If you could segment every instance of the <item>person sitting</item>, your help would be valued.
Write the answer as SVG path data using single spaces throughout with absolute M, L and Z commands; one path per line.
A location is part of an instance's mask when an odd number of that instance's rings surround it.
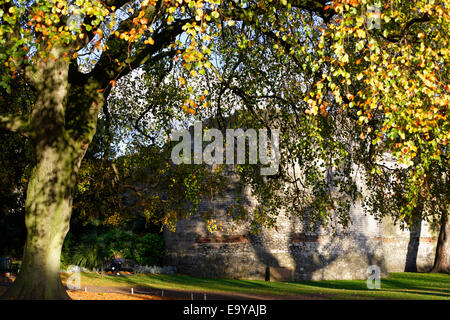
M 117 271 L 117 275 L 120 275 L 120 269 L 124 261 L 121 257 L 120 254 L 116 254 L 115 257 L 115 258 L 112 263 L 112 269 L 115 271 Z

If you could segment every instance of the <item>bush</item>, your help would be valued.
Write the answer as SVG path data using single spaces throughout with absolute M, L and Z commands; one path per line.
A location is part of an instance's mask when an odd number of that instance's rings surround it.
M 135 259 L 139 265 L 161 265 L 164 257 L 165 246 L 163 238 L 160 235 L 149 233 L 142 237 L 138 238 L 135 254 Z
M 71 264 L 90 269 L 97 268 L 101 268 L 104 259 L 112 259 L 118 253 L 125 259 L 130 259 L 134 260 L 141 265 L 161 265 L 164 255 L 165 246 L 163 238 L 157 234 L 148 233 L 142 236 L 126 230 L 113 229 L 99 235 L 95 231 L 85 235 L 77 242 L 72 236 L 68 235 L 64 244 L 61 259 L 63 267 Z
M 75 248 L 74 253 L 71 260 L 73 264 L 84 268 L 91 269 L 95 268 L 99 269 L 102 265 L 103 259 L 101 252 L 101 249 L 97 246 L 93 244 L 81 244 Z
M 113 229 L 99 236 L 97 240 L 98 243 L 101 247 L 103 256 L 108 259 L 114 258 L 115 254 L 119 253 L 125 259 L 134 259 L 134 250 L 137 237 L 133 232 L 124 230 L 117 229 Z

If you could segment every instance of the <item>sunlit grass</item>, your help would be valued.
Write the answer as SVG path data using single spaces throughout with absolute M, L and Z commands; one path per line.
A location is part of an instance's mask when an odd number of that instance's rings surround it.
M 321 297 L 331 299 L 437 299 L 450 300 L 450 275 L 440 274 L 410 273 L 393 273 L 387 278 L 381 279 L 381 290 L 369 290 L 365 280 L 308 281 L 300 282 L 268 282 L 257 280 L 218 279 L 194 277 L 183 275 L 157 275 L 139 274 L 121 277 L 95 274 L 96 273 L 82 273 L 81 286 L 118 287 L 153 288 L 172 290 L 184 290 L 194 292 L 227 293 L 231 292 L 245 294 L 281 296 L 307 295 L 313 297 Z

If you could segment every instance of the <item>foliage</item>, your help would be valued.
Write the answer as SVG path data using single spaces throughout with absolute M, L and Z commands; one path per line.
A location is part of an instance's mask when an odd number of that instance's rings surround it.
M 315 88 L 306 99 L 310 105 L 310 113 L 316 115 L 327 102 L 328 92 L 332 93 L 332 102 L 339 104 L 341 109 L 355 114 L 361 127 L 360 137 L 365 143 L 367 151 L 361 150 L 359 158 L 371 175 L 367 183 L 375 189 L 369 204 L 377 215 L 389 214 L 409 225 L 417 218 L 417 211 L 422 211 L 422 218 L 437 219 L 448 211 L 449 197 L 448 191 L 449 163 L 447 143 L 450 131 L 448 113 L 449 84 L 448 80 L 449 54 L 448 48 L 449 14 L 448 3 L 424 1 L 392 1 L 384 2 L 380 7 L 380 28 L 369 28 L 365 18 L 368 1 L 333 1 L 331 8 L 337 13 L 323 31 L 317 44 L 317 52 L 321 57 L 316 64 L 316 69 L 320 64 L 328 62 L 329 67 L 315 84 Z M 400 166 L 390 168 L 382 163 L 382 158 L 388 152 Z
M 118 252 L 124 259 L 132 258 L 135 245 L 136 236 L 130 231 L 118 229 L 113 229 L 105 233 L 99 235 L 91 241 L 98 244 L 102 249 L 103 256 L 111 260 Z
M 165 250 L 164 242 L 161 235 L 152 233 L 140 234 L 136 234 L 129 230 L 111 228 L 102 232 L 94 231 L 88 232 L 85 229 L 84 234 L 67 236 L 63 249 L 63 261 L 66 266 L 72 264 L 91 269 L 95 268 L 100 270 L 105 260 L 110 260 L 114 258 L 116 254 L 120 254 L 122 258 L 135 260 L 139 265 L 161 265 Z
M 7 132 L 0 132 L 0 139 L 2 143 L 0 147 L 0 231 L 2 235 L 0 239 L 0 256 L 12 255 L 19 258 L 21 254 L 19 250 L 23 246 L 23 242 L 25 234 L 24 217 L 24 200 L 25 190 L 27 146 L 26 142 L 22 137 L 12 135 Z
M 29 188 L 26 202 L 27 216 L 45 227 L 52 221 L 69 221 L 71 208 L 64 211 L 57 205 L 73 199 L 77 173 L 81 173 L 78 195 L 89 216 L 106 211 L 116 225 L 129 217 L 120 210 L 124 193 L 117 193 L 118 179 L 133 190 L 148 219 L 173 227 L 178 218 L 187 217 L 195 210 L 199 199 L 223 181 L 197 166 L 167 166 L 165 151 L 138 141 L 127 156 L 111 161 L 112 149 L 104 153 L 101 166 L 93 159 L 80 169 L 81 162 L 95 134 L 99 113 L 104 119 L 104 132 L 99 126 L 100 140 L 109 145 L 113 138 L 126 143 L 123 136 L 112 137 L 113 118 L 124 127 L 132 127 L 145 136 L 143 117 L 154 109 L 164 128 L 172 128 L 171 118 L 179 115 L 175 110 L 178 105 L 185 115 L 198 115 L 212 106 L 212 96 L 218 96 L 214 111 L 221 118 L 223 101 L 238 101 L 232 108 L 242 108 L 246 111 L 239 121 L 241 127 L 263 128 L 271 125 L 282 128 L 282 159 L 289 159 L 281 166 L 279 177 L 289 184 L 260 176 L 255 168 L 243 166 L 238 169 L 243 181 L 251 185 L 261 203 L 255 210 L 255 225 L 273 226 L 280 208 L 296 213 L 313 225 L 334 222 L 349 224 L 348 205 L 358 194 L 355 188 L 353 163 L 362 164 L 367 172 L 378 176 L 368 180 L 367 186 L 380 185 L 391 180 L 377 160 L 387 152 L 399 163 L 407 166 L 407 175 L 397 174 L 406 183 L 387 187 L 400 211 L 380 213 L 397 215 L 401 221 L 410 222 L 419 203 L 426 202 L 431 216 L 448 212 L 448 108 L 448 2 L 385 0 L 382 9 L 383 28 L 367 30 L 365 18 L 368 0 L 302 1 L 220 1 L 216 0 L 170 1 L 123 1 L 119 0 L 89 1 L 0 0 L 0 85 L 7 94 L 13 94 L 15 79 L 22 79 L 36 96 L 26 112 L 2 103 L 0 126 L 28 137 L 36 159 L 30 164 L 38 174 L 30 177 L 29 186 L 47 189 Z M 148 107 L 123 105 L 109 111 L 107 101 L 120 79 L 141 67 L 148 72 L 146 83 L 149 87 Z M 158 169 L 147 174 L 143 169 L 139 178 L 147 176 L 155 184 L 147 193 L 134 186 L 138 176 L 130 173 L 135 167 L 146 168 L 156 154 Z M 29 243 L 30 257 L 47 249 L 44 239 L 37 234 L 40 249 Z M 212 75 L 215 90 L 205 89 L 206 83 L 194 80 Z M 59 169 L 50 172 L 47 160 L 58 158 Z M 19 287 L 23 280 L 14 282 L 18 293 L 26 292 Z M 169 108 L 163 108 L 164 97 L 170 98 Z M 97 205 L 96 193 L 107 201 Z M 226 90 L 237 98 L 226 100 Z M 59 174 L 61 178 L 51 180 L 51 174 Z M 299 165 L 301 174 L 292 176 Z M 168 70 L 175 70 L 180 73 L 168 75 Z M 184 196 L 189 200 L 183 211 Z M 382 206 L 375 206 L 375 211 L 386 209 Z
M 410 225 L 417 219 L 436 221 L 448 211 L 449 160 L 446 146 L 449 132 L 448 111 L 448 6 L 442 3 L 431 3 L 427 1 L 388 1 L 379 6 L 381 13 L 381 29 L 369 27 L 368 1 L 334 1 L 322 4 L 321 9 L 307 11 L 295 1 L 289 2 L 274 8 L 277 18 L 262 13 L 273 3 L 246 7 L 247 16 L 240 21 L 223 27 L 219 38 L 215 39 L 215 47 L 224 63 L 212 68 L 212 77 L 216 82 L 213 106 L 219 116 L 240 108 L 246 110 L 245 116 L 236 121 L 242 126 L 257 128 L 269 125 L 281 128 L 282 163 L 279 178 L 285 182 L 258 177 L 257 169 L 249 166 L 240 170 L 242 180 L 250 184 L 263 206 L 257 207 L 258 224 L 274 226 L 279 208 L 287 209 L 313 225 L 337 222 L 345 226 L 349 223 L 348 207 L 351 201 L 363 194 L 367 210 L 378 218 L 388 215 L 393 216 L 395 221 Z M 239 100 L 229 108 L 220 102 L 233 94 Z M 357 189 L 356 181 L 359 173 L 366 177 L 364 188 Z M 289 169 L 299 165 L 301 173 L 293 177 Z M 366 189 L 366 194 L 359 193 Z
M 2 236 L 0 240 L 0 256 L 12 256 L 16 258 L 21 257 L 22 253 L 23 244 L 26 233 L 24 222 L 24 211 L 25 197 L 27 182 L 29 177 L 30 165 L 33 161 L 33 157 L 31 153 L 31 145 L 25 136 L 13 134 L 3 129 L 0 129 L 0 224 L 0 232 Z M 11 93 L 7 93 L 3 88 L 0 88 L 0 109 L 7 110 L 24 114 L 28 113 L 33 102 L 33 95 L 30 89 L 22 78 L 16 78 L 11 80 L 11 85 L 14 89 Z
M 135 258 L 138 264 L 151 266 L 156 265 L 161 265 L 162 261 L 164 257 L 164 250 L 165 248 L 163 240 L 159 235 L 149 233 L 139 238 L 136 247 L 136 251 Z
M 222 174 L 218 171 L 212 172 L 207 168 L 200 166 L 190 166 L 186 165 L 176 166 L 170 163 L 170 144 L 162 148 L 155 146 L 143 146 L 134 154 L 122 156 L 112 160 L 85 159 L 81 165 L 74 203 L 74 217 L 78 224 L 117 227 L 131 224 L 139 217 L 143 217 L 146 225 L 157 225 L 161 228 L 165 225 L 174 228 L 178 218 L 190 217 L 195 211 L 200 200 L 209 198 L 221 191 L 226 181 Z
M 99 247 L 94 244 L 88 244 L 80 243 L 75 249 L 70 261 L 71 261 L 71 264 L 75 265 L 89 269 L 94 269 L 92 268 L 100 269 L 102 265 L 103 261 L 100 251 Z
M 448 28 L 448 8 L 440 3 L 388 1 L 382 9 L 382 29 L 368 29 L 366 22 L 368 1 L 343 1 L 329 3 L 317 1 L 272 1 L 236 3 L 225 1 L 158 2 L 150 1 L 123 3 L 115 1 L 95 2 L 85 6 L 59 1 L 55 6 L 45 1 L 37 1 L 34 5 L 3 3 L 1 31 L 5 42 L 14 42 L 1 56 L 4 61 L 4 86 L 8 88 L 7 76 L 26 71 L 26 66 L 41 59 L 52 59 L 52 49 L 62 45 L 64 54 L 58 58 L 92 71 L 86 64 L 105 69 L 103 62 L 84 51 L 88 47 L 100 58 L 104 50 L 109 60 L 117 64 L 114 77 L 99 91 L 108 95 L 129 71 L 122 73 L 127 62 L 135 68 L 142 65 L 133 63 L 142 54 L 148 61 L 149 46 L 172 49 L 144 66 L 147 88 L 146 99 L 154 114 L 160 116 L 156 131 L 167 125 L 173 118 L 177 107 L 189 114 L 198 114 L 211 105 L 213 96 L 218 97 L 217 112 L 222 112 L 221 99 L 227 89 L 240 98 L 243 105 L 251 111 L 251 119 L 241 120 L 244 125 L 262 126 L 278 121 L 283 128 L 284 159 L 292 159 L 291 167 L 299 164 L 306 169 L 304 178 L 292 184 L 285 196 L 270 196 L 268 191 L 282 188 L 278 182 L 255 176 L 251 168 L 241 168 L 241 178 L 252 185 L 261 202 L 267 204 L 262 209 L 260 224 L 273 225 L 279 204 L 293 212 L 307 212 L 312 224 L 331 222 L 333 214 L 344 225 L 348 223 L 347 209 L 350 199 L 357 197 L 349 166 L 356 160 L 362 162 L 373 175 L 381 172 L 372 160 L 387 150 L 411 168 L 415 157 L 414 169 L 410 169 L 401 209 L 402 220 L 407 220 L 419 200 L 419 186 L 427 173 L 432 177 L 431 168 L 439 167 L 438 172 L 444 173 L 448 164 L 445 147 L 448 133 L 446 81 L 448 49 L 445 35 Z M 129 100 L 130 93 L 122 87 L 121 98 L 112 98 L 113 114 L 104 113 L 109 126 L 125 127 L 134 122 L 133 129 L 149 138 L 143 111 L 128 115 L 127 103 L 120 107 L 120 101 Z M 359 137 L 373 144 L 370 156 L 353 157 L 356 151 L 347 145 L 357 132 Z M 212 90 L 195 88 L 194 77 L 217 73 Z M 186 41 L 162 39 L 158 30 L 179 28 L 177 35 L 184 33 L 187 37 Z M 336 199 L 329 190 L 329 167 L 333 171 L 335 187 L 348 195 L 348 199 Z M 175 64 L 183 67 L 182 76 L 171 75 L 169 82 L 163 81 Z M 308 199 L 299 195 L 313 192 L 315 197 L 301 203 L 291 199 Z M 266 117 L 257 116 L 261 103 L 266 111 Z M 211 52 L 225 63 L 213 64 Z M 289 180 L 287 164 L 280 175 Z M 359 120 L 344 130 L 349 118 Z M 29 22 L 22 24 L 20 16 L 29 17 Z M 436 198 L 435 194 L 424 194 L 421 198 Z M 111 198 L 105 197 L 105 203 L 118 203 Z M 123 52 L 124 42 L 128 42 L 128 53 Z M 185 88 L 182 94 L 177 93 L 176 87 Z M 84 50 L 84 38 L 91 41 Z M 132 28 L 121 21 L 131 21 Z M 14 34 L 21 34 L 21 39 L 13 38 Z M 169 101 L 170 107 L 159 108 Z M 436 189 L 430 181 L 430 190 Z M 133 141 L 139 138 L 133 133 Z
M 259 174 L 261 167 L 252 165 L 237 165 L 241 184 L 250 186 L 259 203 L 253 212 L 246 212 L 238 202 L 234 217 L 241 220 L 251 219 L 253 230 L 257 233 L 261 226 L 276 227 L 277 214 L 282 210 L 289 214 L 300 217 L 305 229 L 315 229 L 324 224 L 336 229 L 340 225 L 346 226 L 351 223 L 349 212 L 350 204 L 358 195 L 354 178 L 353 158 L 354 154 L 353 139 L 354 128 L 348 118 L 338 112 L 338 106 L 330 105 L 329 117 L 310 118 L 308 105 L 304 100 L 308 92 L 314 88 L 314 82 L 319 71 L 312 66 L 321 58 L 314 50 L 323 22 L 314 11 L 309 11 L 289 4 L 276 6 L 277 19 L 271 19 L 270 15 L 263 15 L 264 7 L 249 8 L 255 14 L 236 25 L 232 24 L 223 27 L 221 37 L 215 40 L 216 53 L 223 62 L 206 74 L 204 82 L 213 84 L 207 89 L 211 95 L 211 105 L 208 111 L 217 116 L 218 127 L 235 128 L 280 129 L 280 147 L 281 157 L 279 173 L 272 177 L 264 177 Z

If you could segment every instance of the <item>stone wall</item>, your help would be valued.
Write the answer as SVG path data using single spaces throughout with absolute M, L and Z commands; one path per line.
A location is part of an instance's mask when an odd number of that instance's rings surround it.
M 196 276 L 250 279 L 265 279 L 266 267 L 283 268 L 290 270 L 295 280 L 346 279 L 368 279 L 368 266 L 373 265 L 379 266 L 383 274 L 408 270 L 426 271 L 432 267 L 437 239 L 437 232 L 432 232 L 425 222 L 415 231 L 402 231 L 388 219 L 378 222 L 371 216 L 364 215 L 360 202 L 356 201 L 351 208 L 350 214 L 352 222 L 351 226 L 333 236 L 329 229 L 323 229 L 315 233 L 306 232 L 300 221 L 294 217 L 290 218 L 281 212 L 278 217 L 276 229 L 264 230 L 257 236 L 250 234 L 249 223 L 236 223 L 227 214 L 227 209 L 236 204 L 237 195 L 245 199 L 245 205 L 250 210 L 257 204 L 248 187 L 238 192 L 236 177 L 231 169 L 229 176 L 232 181 L 223 196 L 208 202 L 202 202 L 199 207 L 199 213 L 188 220 L 179 221 L 175 232 L 165 231 L 164 235 L 166 244 L 166 264 L 176 266 L 179 272 Z M 214 210 L 214 218 L 223 226 L 223 231 L 209 233 L 206 224 L 200 217 L 202 212 Z M 363 193 L 367 192 L 362 171 L 355 166 L 355 181 Z M 396 166 L 395 161 L 386 156 L 383 162 L 385 166 Z M 301 175 L 300 168 L 295 167 L 296 177 Z
M 176 232 L 165 231 L 166 251 L 166 264 L 176 266 L 179 273 L 205 277 L 218 277 L 248 279 L 265 279 L 266 267 L 282 267 L 292 271 L 294 280 L 351 279 L 367 279 L 368 275 L 367 267 L 371 265 L 379 266 L 383 274 L 414 269 L 416 261 L 418 271 L 427 271 L 433 264 L 437 235 L 424 223 L 416 231 L 401 230 L 388 219 L 378 222 L 371 216 L 365 216 L 359 202 L 354 203 L 351 209 L 352 226 L 332 237 L 330 230 L 323 229 L 315 233 L 304 232 L 301 222 L 297 219 L 280 214 L 277 221 L 277 229 L 262 230 L 259 236 L 250 234 L 248 223 L 236 223 L 226 215 L 226 209 L 236 202 L 236 190 L 230 187 L 225 196 L 210 202 L 202 202 L 198 211 L 214 210 L 216 220 L 222 224 L 223 230 L 211 233 L 207 229 L 206 223 L 197 215 L 188 220 L 178 221 Z M 248 190 L 244 190 L 250 207 L 254 202 Z

